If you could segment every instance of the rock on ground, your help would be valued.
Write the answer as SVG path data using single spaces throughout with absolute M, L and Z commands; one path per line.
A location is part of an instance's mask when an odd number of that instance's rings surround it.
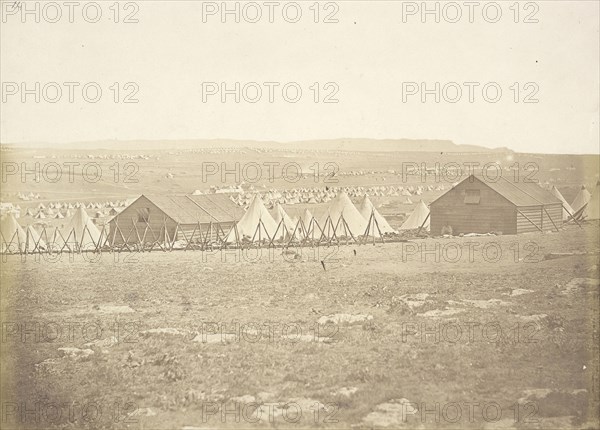
M 77 360 L 84 360 L 89 358 L 95 352 L 91 349 L 83 349 L 72 347 L 63 347 L 58 349 L 59 355 L 62 357 L 66 357 L 71 358 Z
M 358 388 L 354 387 L 343 387 L 331 393 L 331 395 L 336 396 L 350 397 L 358 391 Z
M 367 415 L 363 420 L 364 424 L 374 427 L 388 427 L 392 428 L 409 427 L 414 427 L 419 420 L 419 417 L 414 417 L 418 410 L 415 404 L 404 398 L 399 399 L 394 399 L 376 406 L 375 410 Z
M 567 284 L 561 294 L 571 294 L 579 292 L 590 292 L 594 290 L 598 290 L 600 283 L 600 279 L 588 278 L 574 278 Z
M 158 328 L 154 329 L 150 329 L 145 331 L 140 332 L 141 335 L 159 335 L 163 334 L 168 335 L 182 335 L 182 336 L 187 334 L 187 332 L 185 331 L 174 328 Z
M 488 300 L 463 300 L 463 302 L 473 305 L 475 307 L 482 309 L 487 309 L 498 306 L 507 306 L 511 304 L 498 299 L 490 299 Z
M 130 307 L 126 305 L 98 305 L 98 306 L 94 308 L 101 313 L 107 313 L 111 314 L 118 313 L 118 314 L 123 313 L 132 313 L 136 311 Z
M 463 312 L 463 310 L 461 309 L 451 308 L 447 308 L 445 309 L 436 309 L 428 311 L 424 313 L 417 314 L 417 316 L 424 317 L 441 317 L 450 316 Z
M 373 319 L 373 315 L 359 314 L 352 314 L 340 313 L 326 316 L 322 316 L 318 321 L 319 324 L 324 325 L 328 323 L 339 324 L 345 323 L 350 324 L 367 321 Z
M 519 289 L 513 289 L 510 294 L 511 297 L 518 296 L 534 292 L 534 290 L 517 288 Z

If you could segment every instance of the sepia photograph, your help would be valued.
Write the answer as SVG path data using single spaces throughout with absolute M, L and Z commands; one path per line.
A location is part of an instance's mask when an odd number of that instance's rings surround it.
M 393 0 L 202 1 L 195 0 L 0 1 L 0 428 L 8 430 L 208 430 L 212 429 L 345 430 L 447 429 L 600 430 L 600 2 L 596 0 L 401 1 Z

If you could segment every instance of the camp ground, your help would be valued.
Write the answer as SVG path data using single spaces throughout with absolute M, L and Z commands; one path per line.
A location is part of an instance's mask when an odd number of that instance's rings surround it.
M 270 183 L 201 184 L 196 170 L 205 157 L 241 157 L 249 154 L 213 154 L 208 151 L 178 155 L 161 152 L 142 163 L 151 174 L 137 187 L 112 196 L 114 184 L 98 185 L 97 196 L 86 188 L 78 194 L 52 194 L 41 189 L 13 194 L 0 207 L 2 304 L 8 308 L 3 334 L 12 354 L 2 364 L 19 378 L 7 382 L 21 403 L 56 401 L 103 402 L 104 410 L 125 412 L 125 398 L 135 403 L 128 417 L 143 429 L 183 430 L 256 428 L 389 430 L 402 429 L 596 429 L 593 369 L 599 365 L 595 345 L 600 244 L 599 179 L 568 158 L 564 167 L 531 184 L 516 179 L 527 175 L 507 170 L 502 181 L 478 173 L 436 183 L 435 168 L 424 180 L 419 172 L 403 181 L 401 163 L 410 156 L 335 154 L 341 165 L 337 184 L 316 183 L 310 175 L 290 184 L 280 179 Z M 64 418 L 60 426 L 29 426 L 33 428 L 122 429 L 113 418 L 102 426 Z M 458 423 L 441 421 L 459 405 L 466 419 Z M 522 416 L 535 410 L 536 424 L 515 423 L 515 409 Z M 257 403 L 263 415 L 257 423 L 243 420 Z M 299 423 L 288 423 L 293 411 L 303 409 Z M 490 422 L 497 403 L 505 418 Z M 485 418 L 475 404 L 488 405 Z M 336 423 L 322 421 L 333 412 Z M 177 167 L 189 158 L 190 168 Z M 441 422 L 435 423 L 437 403 Z M 471 423 L 467 404 L 473 406 Z M 35 342 L 51 336 L 52 342 Z
M 448 398 L 475 404 L 479 400 L 509 408 L 515 405 L 537 404 L 537 428 L 595 428 L 588 369 L 598 364 L 592 351 L 598 287 L 598 221 L 594 221 L 594 191 L 584 213 L 590 218 L 563 219 L 562 201 L 549 188 L 546 194 L 492 187 L 473 181 L 444 190 L 437 209 L 434 196 L 425 191 L 413 209 L 407 211 L 398 196 L 393 210 L 403 211 L 403 217 L 394 217 L 382 196 L 335 195 L 328 203 L 299 205 L 276 204 L 270 209 L 262 193 L 256 193 L 246 209 L 215 193 L 197 194 L 192 202 L 185 196 L 142 195 L 103 225 L 94 223 L 95 208 L 79 207 L 63 220 L 51 219 L 46 227 L 35 224 L 34 217 L 3 215 L 0 231 L 9 244 L 3 251 L 2 302 L 13 301 L 19 310 L 5 326 L 6 341 L 19 358 L 8 361 L 22 375 L 39 375 L 35 387 L 23 383 L 14 391 L 33 399 L 78 397 L 91 402 L 98 390 L 124 397 L 135 393 L 136 417 L 146 428 L 190 430 L 202 428 L 203 405 L 225 405 L 231 411 L 255 403 L 267 410 L 281 404 L 309 411 L 302 428 L 314 428 L 313 404 L 323 405 L 318 416 L 338 410 L 332 428 L 403 429 L 403 416 L 397 412 L 420 399 L 432 412 Z M 50 342 L 28 343 L 21 340 L 26 321 L 39 321 L 40 337 L 62 326 L 64 334 Z M 449 237 L 430 231 L 449 220 L 456 232 Z M 79 323 L 102 335 L 65 334 Z M 471 232 L 456 220 L 459 214 L 473 214 Z M 484 428 L 487 422 L 481 415 L 473 417 L 472 430 Z M 509 222 L 498 225 L 494 213 L 511 213 Z M 232 420 L 230 428 L 248 428 L 246 422 Z M 267 417 L 258 428 L 273 428 Z M 281 414 L 272 418 L 288 429 Z M 133 343 L 124 342 L 122 336 L 136 336 Z M 527 230 L 511 234 L 509 227 Z M 490 392 L 489 383 L 502 388 Z M 36 341 L 31 331 L 24 339 Z M 222 425 L 220 416 L 211 428 Z
M 143 195 L 128 202 L 76 204 L 57 203 L 46 206 L 39 203 L 37 215 L 27 211 L 23 219 L 38 220 L 22 227 L 13 210 L 3 216 L 2 253 L 133 251 L 162 251 L 250 247 L 267 247 L 313 246 L 318 245 L 384 243 L 442 235 L 445 227 L 456 236 L 468 234 L 488 234 L 505 235 L 552 231 L 556 232 L 569 225 L 581 226 L 581 222 L 593 222 L 598 219 L 598 184 L 591 194 L 582 186 L 571 206 L 556 187 L 548 189 L 533 183 L 514 183 L 506 179 L 490 182 L 477 175 L 471 175 L 448 189 L 436 189 L 438 197 L 428 204 L 422 198 L 395 229 L 371 201 L 367 191 L 348 188 L 332 188 L 321 194 L 315 194 L 321 201 L 320 206 L 308 202 L 315 197 L 306 198 L 305 205 L 314 206 L 314 215 L 309 208 L 299 211 L 283 197 L 285 193 L 270 191 L 266 193 L 254 192 L 250 200 L 225 193 L 194 193 L 187 195 Z M 406 203 L 406 194 L 420 197 L 433 189 L 406 187 L 402 193 L 394 193 L 400 207 Z M 60 227 L 37 223 L 53 213 L 51 208 L 57 208 L 53 220 L 65 220 Z M 106 221 L 100 225 L 93 222 L 97 213 Z M 371 198 L 386 197 L 386 193 L 374 192 Z M 104 213 L 97 209 L 112 208 Z

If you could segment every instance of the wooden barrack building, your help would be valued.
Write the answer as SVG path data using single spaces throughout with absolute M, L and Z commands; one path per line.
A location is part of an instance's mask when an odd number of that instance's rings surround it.
M 108 244 L 115 245 L 149 243 L 170 243 L 180 240 L 198 242 L 206 242 L 215 241 L 227 234 L 244 213 L 243 209 L 236 205 L 226 194 L 205 194 L 203 195 L 142 195 L 109 221 Z
M 465 179 L 430 204 L 430 230 L 432 235 L 440 235 L 444 225 L 449 224 L 452 228 L 454 235 L 472 233 L 486 233 L 493 232 L 505 234 L 516 234 L 535 231 L 557 230 L 562 223 L 562 202 L 551 193 L 535 183 L 515 182 L 501 177 L 496 180 L 478 175 L 471 175 Z

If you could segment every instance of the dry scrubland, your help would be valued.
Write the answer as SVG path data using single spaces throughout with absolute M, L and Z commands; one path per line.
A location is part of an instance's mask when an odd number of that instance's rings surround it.
M 544 182 L 549 180 L 559 188 L 567 200 L 571 201 L 583 183 L 593 187 L 598 177 L 598 155 L 562 155 L 503 153 L 389 152 L 306 151 L 302 152 L 256 152 L 247 148 L 238 148 L 238 152 L 224 154 L 198 153 L 173 150 L 90 150 L 44 149 L 47 158 L 33 158 L 43 151 L 18 148 L 1 154 L 3 162 L 14 163 L 18 173 L 8 174 L 1 191 L 5 201 L 13 201 L 7 193 L 27 192 L 40 193 L 43 201 L 100 201 L 138 196 L 142 193 L 190 193 L 197 189 L 205 190 L 212 186 L 230 185 L 243 180 L 259 189 L 268 188 L 285 189 L 298 187 L 403 185 L 450 185 L 457 180 L 451 177 L 431 178 L 424 184 L 419 177 L 404 178 L 400 175 L 386 173 L 389 169 L 401 173 L 403 165 L 408 172 L 415 165 L 450 167 L 461 166 L 467 172 L 469 163 L 477 163 L 481 167 L 488 163 L 499 163 L 505 167 L 517 164 L 523 170 L 516 180 L 513 172 L 504 172 L 505 177 L 517 182 L 526 177 Z M 334 183 L 322 177 L 298 179 L 294 168 L 285 171 L 291 180 L 282 179 L 284 166 L 296 164 L 313 172 L 328 174 L 332 172 L 331 163 L 339 173 L 363 171 L 380 173 L 357 176 L 339 176 Z M 82 176 L 83 167 L 92 164 L 100 165 L 101 173 L 96 182 L 91 182 Z M 97 158 L 129 155 L 144 154 L 148 159 Z M 56 165 L 60 166 L 61 178 L 56 182 L 44 180 L 44 174 L 54 180 Z M 36 206 L 40 201 L 19 202 L 23 207 Z M 525 170 L 528 162 L 537 167 L 537 171 Z M 73 178 L 66 163 L 80 163 L 73 167 Z M 266 163 L 278 163 L 271 174 Z M 40 171 L 41 181 L 34 181 L 36 168 Z M 251 163 L 261 166 L 261 174 L 251 167 Z M 207 174 L 215 166 L 219 169 L 216 174 Z M 95 180 L 95 168 L 87 173 Z M 220 174 L 226 170 L 230 172 L 224 179 Z
M 117 262 L 112 254 L 103 254 L 99 262 L 89 263 L 80 256 L 58 262 L 19 261 L 18 255 L 5 258 L 2 269 L 3 351 L 2 366 L 3 402 L 24 403 L 32 410 L 36 402 L 74 405 L 73 423 L 65 412 L 57 424 L 42 416 L 39 423 L 20 424 L 18 417 L 3 423 L 3 428 L 214 428 L 218 427 L 331 428 L 409 427 L 484 428 L 598 428 L 598 370 L 598 284 L 599 226 L 586 224 L 584 230 L 572 225 L 556 234 L 423 240 L 411 242 L 320 249 L 318 255 L 304 249 L 302 258 L 283 258 L 278 249 L 271 262 L 265 250 L 258 262 L 235 261 L 232 253 L 226 259 L 197 252 L 122 254 Z M 49 343 L 28 334 L 24 342 L 7 322 L 66 328 L 68 323 L 97 324 L 104 329 L 97 342 L 85 344 L 97 337 L 92 329 L 85 339 L 80 328 Z M 288 339 L 276 327 L 270 340 L 264 328 L 257 334 L 247 325 L 239 339 L 210 334 L 214 329 L 203 322 L 289 324 Z M 252 403 L 262 404 L 261 422 L 253 423 L 242 416 L 237 424 L 235 414 L 207 416 L 207 407 L 246 406 Z M 432 253 L 423 262 L 421 252 L 414 254 L 413 244 L 429 249 L 452 242 L 463 245 L 463 254 L 455 263 L 451 252 L 437 263 Z M 434 409 L 436 401 L 442 407 L 454 402 L 462 406 L 462 418 L 452 424 L 455 410 L 446 409 L 436 424 L 433 413 L 421 416 L 421 409 Z M 103 416 L 86 423 L 76 405 L 92 403 L 103 406 Z M 288 422 L 274 403 L 292 403 L 303 411 L 298 423 Z M 489 241 L 499 243 L 503 252 L 498 262 L 486 262 L 480 249 Z M 466 402 L 500 405 L 502 414 L 497 420 L 493 409 L 484 417 L 480 406 L 470 420 Z M 356 321 L 323 324 L 315 336 L 315 325 L 324 315 L 352 314 Z M 434 335 L 420 336 L 422 322 L 430 329 L 451 327 L 436 340 Z M 466 330 L 473 321 L 491 329 L 486 335 L 474 327 L 472 340 Z M 470 262 L 466 245 L 469 241 L 479 243 Z M 121 406 L 115 422 L 110 415 L 115 402 Z M 549 253 L 577 253 L 547 259 Z M 456 342 L 457 325 L 465 331 Z M 295 418 L 295 410 L 288 409 L 287 420 Z M 419 404 L 416 411 L 404 401 Z M 320 265 L 325 258 L 327 271 Z

